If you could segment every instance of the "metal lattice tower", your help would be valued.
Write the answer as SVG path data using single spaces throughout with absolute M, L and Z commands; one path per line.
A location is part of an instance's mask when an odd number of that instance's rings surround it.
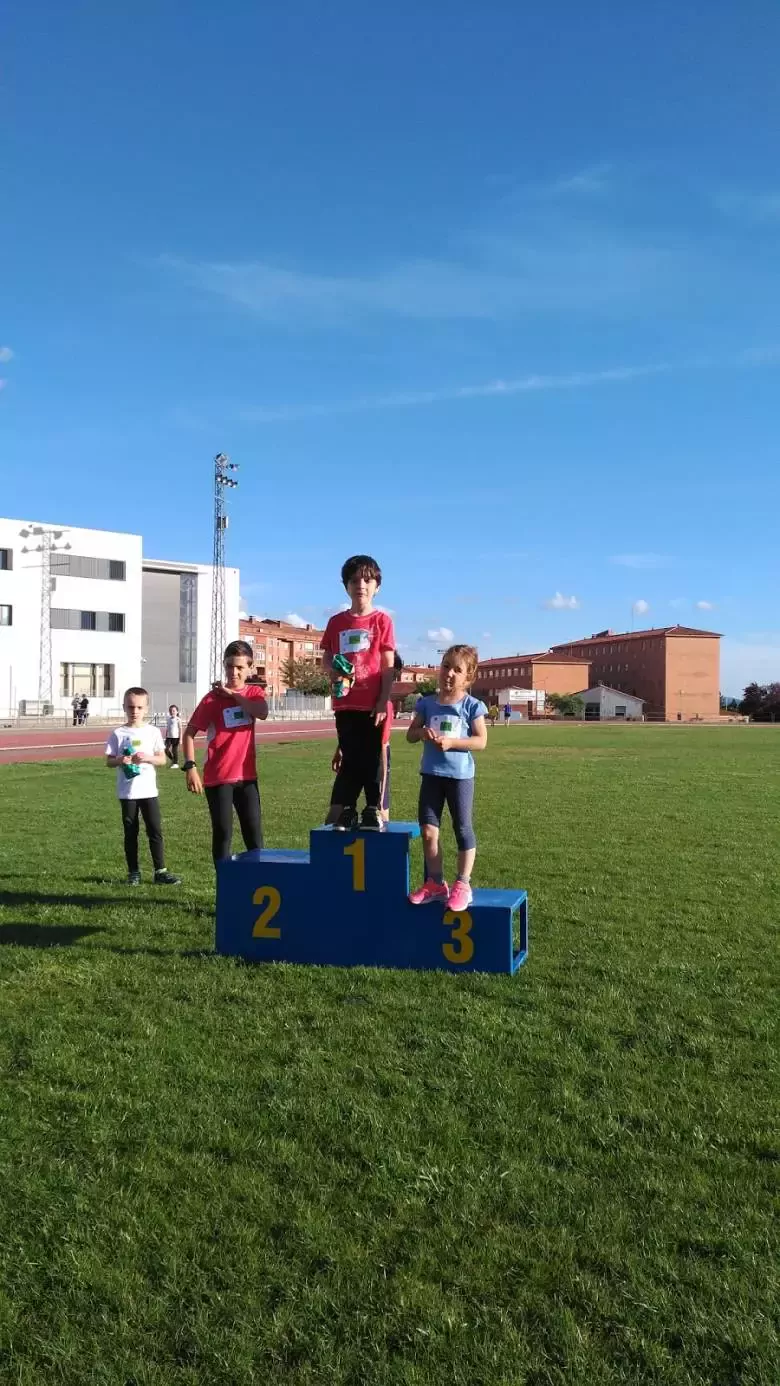
M 65 531 L 48 529 L 38 525 L 32 525 L 20 530 L 20 536 L 26 539 L 34 537 L 40 541 L 32 549 L 25 545 L 21 552 L 36 552 L 41 554 L 41 589 L 39 667 L 39 687 L 38 692 L 39 704 L 52 704 L 51 601 L 53 582 L 51 572 L 51 554 L 59 549 L 70 550 L 70 544 L 60 545 L 55 541 L 60 539 Z
M 226 454 L 218 453 L 214 460 L 214 523 L 210 663 L 211 682 L 219 681 L 222 676 L 222 660 L 225 642 L 225 535 L 228 525 L 228 517 L 226 511 L 226 489 L 237 487 L 238 481 L 229 474 L 237 469 L 237 464 L 231 463 Z

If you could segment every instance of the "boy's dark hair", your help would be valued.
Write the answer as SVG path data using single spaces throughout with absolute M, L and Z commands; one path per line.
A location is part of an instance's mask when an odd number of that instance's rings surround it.
M 147 690 L 140 686 L 133 686 L 126 689 L 123 698 L 123 702 L 129 696 L 142 696 L 149 700 L 149 694 Z
M 243 657 L 249 659 L 251 663 L 254 659 L 254 653 L 252 648 L 248 642 L 239 639 L 229 643 L 224 652 L 223 661 L 228 658 L 237 657 Z
M 400 674 L 404 667 L 402 658 L 397 650 L 394 653 L 394 671 L 396 674 Z
M 362 576 L 366 579 L 375 579 L 379 587 L 381 585 L 382 577 L 381 569 L 375 559 L 369 555 L 359 554 L 348 558 L 342 566 L 341 574 L 342 582 L 345 588 L 350 580 L 357 575 Z

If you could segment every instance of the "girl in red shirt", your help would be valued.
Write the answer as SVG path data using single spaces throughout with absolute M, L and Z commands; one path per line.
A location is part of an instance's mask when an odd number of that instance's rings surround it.
M 231 855 L 233 811 L 235 807 L 246 850 L 261 848 L 263 844 L 260 800 L 257 779 L 255 739 L 255 721 L 267 719 L 268 708 L 264 692 L 259 686 L 246 683 L 252 671 L 253 653 L 248 642 L 237 640 L 227 646 L 224 656 L 224 681 L 214 686 L 198 704 L 186 728 L 183 739 L 184 767 L 188 791 L 200 795 L 205 791 L 212 824 L 212 854 L 215 863 Z M 206 732 L 207 751 L 202 782 L 195 761 L 195 735 Z

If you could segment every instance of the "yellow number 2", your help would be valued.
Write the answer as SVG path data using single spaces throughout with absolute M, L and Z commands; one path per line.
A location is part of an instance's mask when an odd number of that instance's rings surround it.
M 464 964 L 470 961 L 474 953 L 474 942 L 471 936 L 472 918 L 470 912 L 455 913 L 449 910 L 443 914 L 443 924 L 452 929 L 451 940 L 443 944 L 442 949 L 443 954 L 448 961 L 457 964 Z
M 280 909 L 281 897 L 279 890 L 272 886 L 263 886 L 255 890 L 252 902 L 256 905 L 266 905 L 256 920 L 252 932 L 252 936 L 279 940 L 281 933 L 280 927 L 269 928 L 270 921 Z
M 352 857 L 353 865 L 353 890 L 362 892 L 366 890 L 365 879 L 365 842 L 363 838 L 356 838 L 355 842 L 344 848 L 344 854 Z

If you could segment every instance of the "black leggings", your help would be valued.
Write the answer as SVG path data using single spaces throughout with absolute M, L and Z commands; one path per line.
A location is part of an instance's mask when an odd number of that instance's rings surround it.
M 381 756 L 382 752 L 382 725 L 375 726 L 373 712 L 353 711 L 336 712 L 335 719 L 339 745 L 342 755 L 342 762 L 333 785 L 331 803 L 347 807 L 355 807 L 361 791 L 365 792 L 366 805 L 379 809 L 382 790 Z
M 155 871 L 163 870 L 165 866 L 164 846 L 159 801 L 157 796 L 135 800 L 120 800 L 121 813 L 124 832 L 124 847 L 128 871 L 135 874 L 139 868 L 138 848 L 139 832 L 139 812 L 143 819 Z
M 233 810 L 235 806 L 244 843 L 247 850 L 261 848 L 263 844 L 259 790 L 256 779 L 204 787 L 212 823 L 212 853 L 214 862 L 228 858 L 231 854 L 233 823 Z
M 178 754 L 180 738 L 165 738 L 165 753 L 168 758 L 174 765 L 178 765 Z

